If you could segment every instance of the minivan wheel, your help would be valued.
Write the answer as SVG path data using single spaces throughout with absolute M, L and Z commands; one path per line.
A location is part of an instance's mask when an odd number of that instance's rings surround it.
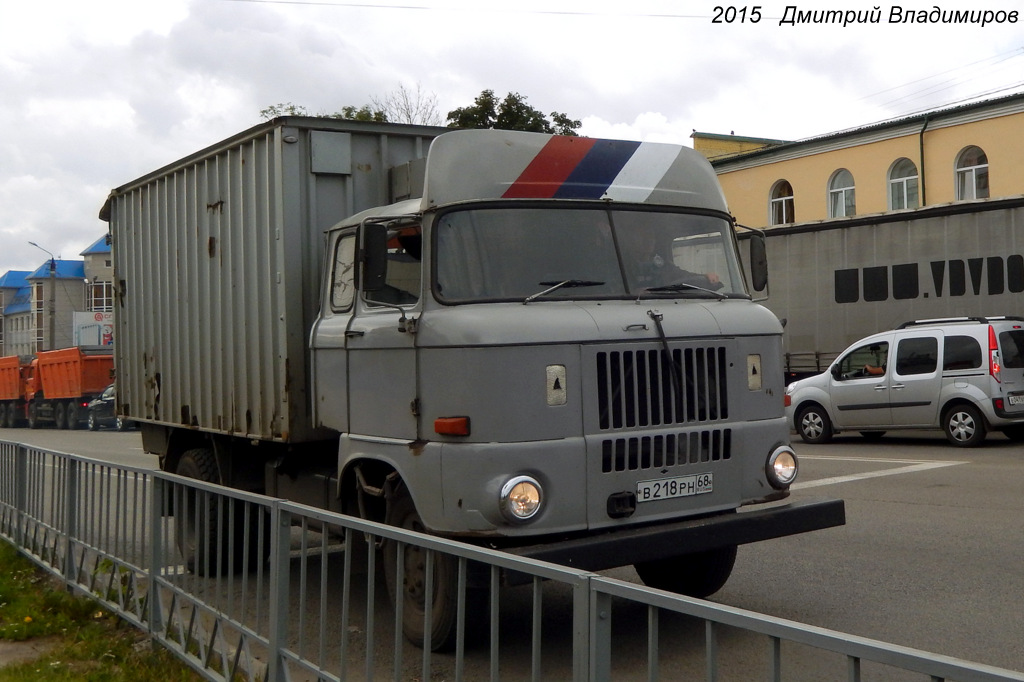
M 986 434 L 986 427 L 980 412 L 974 405 L 963 404 L 952 407 L 946 412 L 943 420 L 945 435 L 950 443 L 959 447 L 976 447 L 984 441 Z
M 832 440 L 833 432 L 831 422 L 827 412 L 819 406 L 813 404 L 801 409 L 797 419 L 797 429 L 800 436 L 805 442 L 813 444 L 826 443 Z

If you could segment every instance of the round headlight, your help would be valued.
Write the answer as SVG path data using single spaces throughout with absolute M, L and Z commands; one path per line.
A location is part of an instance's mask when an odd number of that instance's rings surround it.
M 530 476 L 517 476 L 506 482 L 501 491 L 500 506 L 502 512 L 507 519 L 517 522 L 529 520 L 539 511 L 542 499 L 542 492 L 540 484 Z
M 769 456 L 766 466 L 766 474 L 770 484 L 774 487 L 781 490 L 789 487 L 797 477 L 799 467 L 795 452 L 787 446 L 779 446 Z

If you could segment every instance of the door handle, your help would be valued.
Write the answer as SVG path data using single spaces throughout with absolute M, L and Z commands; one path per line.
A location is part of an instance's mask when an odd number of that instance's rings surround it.
M 345 334 L 346 338 L 352 338 L 361 337 L 365 335 L 365 331 L 361 330 L 357 330 L 349 329 L 351 330 L 346 330 Z

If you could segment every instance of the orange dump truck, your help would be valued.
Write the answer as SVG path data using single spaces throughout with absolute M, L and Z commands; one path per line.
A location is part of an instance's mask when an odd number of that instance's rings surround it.
M 0 426 L 10 428 L 20 425 L 25 415 L 24 394 L 24 373 L 27 367 L 18 356 L 0 357 Z
M 109 354 L 89 354 L 76 347 L 65 349 L 41 352 L 26 366 L 15 355 L 0 359 L 0 399 L 3 403 L 3 424 L 8 427 L 21 425 L 25 420 L 30 428 L 37 428 L 46 423 L 52 423 L 58 428 L 80 428 L 86 417 L 86 405 L 113 381 L 113 356 Z M 20 383 L 20 391 L 15 389 L 16 382 Z

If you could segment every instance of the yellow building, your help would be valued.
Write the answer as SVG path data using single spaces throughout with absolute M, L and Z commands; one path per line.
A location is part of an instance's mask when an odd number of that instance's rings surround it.
M 694 132 L 694 148 L 704 153 L 714 165 L 731 210 L 740 224 L 761 228 L 871 215 L 960 202 L 989 200 L 1024 195 L 1024 93 L 923 113 L 801 141 L 783 142 Z M 760 141 L 755 151 L 746 151 L 745 145 Z

